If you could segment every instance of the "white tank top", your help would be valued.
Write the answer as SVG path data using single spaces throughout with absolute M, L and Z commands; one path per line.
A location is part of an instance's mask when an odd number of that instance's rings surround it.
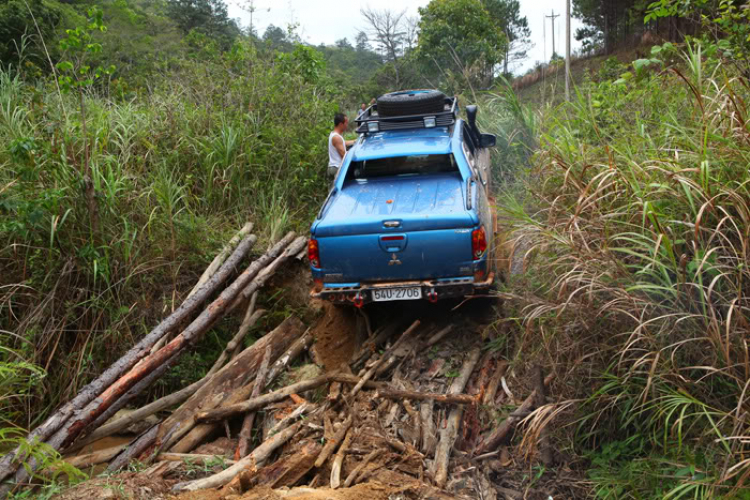
M 346 144 L 344 139 L 341 135 L 334 131 L 332 131 L 329 136 L 328 142 L 329 158 L 329 167 L 333 167 L 340 168 L 343 163 L 343 158 L 339 152 L 333 144 L 333 140 L 334 136 L 340 137 L 345 148 L 346 148 Z

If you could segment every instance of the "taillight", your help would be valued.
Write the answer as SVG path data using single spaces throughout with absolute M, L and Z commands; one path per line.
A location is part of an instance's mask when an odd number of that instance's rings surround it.
M 487 244 L 486 235 L 482 226 L 472 232 L 472 251 L 474 260 L 479 260 L 487 249 Z
M 308 243 L 308 258 L 311 266 L 315 268 L 319 268 L 320 266 L 319 248 L 318 243 L 316 239 L 310 239 Z

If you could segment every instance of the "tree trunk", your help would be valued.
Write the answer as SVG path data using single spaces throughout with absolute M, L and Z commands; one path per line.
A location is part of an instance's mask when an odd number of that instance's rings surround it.
M 434 466 L 435 472 L 435 481 L 438 487 L 443 488 L 447 482 L 448 476 L 448 469 L 450 454 L 458 434 L 463 408 L 458 407 L 451 410 L 446 427 L 440 431 L 440 440 L 436 450 Z M 463 391 L 481 355 L 481 350 L 477 348 L 470 354 L 468 359 L 465 363 L 458 378 L 455 379 L 449 390 L 449 394 L 457 394 Z
M 348 429 L 344 440 L 335 457 L 332 465 L 330 481 L 330 487 L 333 489 L 337 489 L 341 484 L 341 472 L 344 460 L 353 436 L 353 432 L 352 429 Z
M 66 425 L 58 434 L 62 433 L 57 440 L 62 448 L 69 444 L 94 420 L 134 385 L 158 367 L 176 353 L 199 340 L 205 333 L 219 318 L 223 316 L 228 306 L 250 282 L 257 282 L 256 275 L 260 269 L 258 261 L 252 264 L 228 287 L 179 335 L 157 352 L 144 358 L 140 363 L 106 389 L 82 411 L 79 417 Z M 304 238 L 300 238 L 287 247 L 286 242 L 294 237 L 294 233 L 289 233 L 276 248 L 286 247 L 281 256 L 296 255 L 296 248 L 305 242 Z M 263 283 L 269 275 L 268 269 L 263 269 Z M 55 441 L 49 441 L 54 446 Z
M 247 401 L 240 403 L 207 411 L 203 411 L 196 414 L 195 420 L 199 422 L 204 422 L 219 421 L 240 414 L 261 409 L 270 404 L 284 400 L 292 394 L 295 394 L 313 389 L 325 384 L 331 380 L 331 376 L 326 374 L 312 379 L 299 382 Z
M 216 272 L 234 249 L 240 242 L 244 238 L 249 235 L 253 228 L 253 222 L 248 222 L 238 232 L 221 250 L 205 270 L 192 290 L 188 293 L 188 298 L 195 294 L 200 287 L 210 279 L 212 275 Z
M 219 371 L 188 400 L 161 424 L 157 439 L 160 449 L 169 449 L 171 444 L 194 430 L 194 437 L 172 447 L 171 452 L 186 453 L 193 449 L 185 444 L 207 436 L 214 430 L 215 426 L 205 426 L 200 429 L 192 429 L 195 425 L 194 416 L 199 410 L 213 409 L 227 403 L 230 400 L 239 398 L 246 399 L 252 389 L 251 381 L 256 375 L 267 347 L 271 348 L 271 359 L 276 359 L 301 335 L 303 326 L 297 318 L 291 317 L 282 322 L 278 327 L 246 349 L 236 358 Z M 244 394 L 235 394 L 239 389 L 244 389 Z
M 333 453 L 344 438 L 352 425 L 353 419 L 352 415 L 350 414 L 338 430 L 330 440 L 327 440 L 320 454 L 315 462 L 315 467 L 318 468 L 322 467 L 323 465 Z
M 259 446 L 249 455 L 223 471 L 208 477 L 194 481 L 185 483 L 179 483 L 172 488 L 172 493 L 178 493 L 182 491 L 195 491 L 208 488 L 214 488 L 225 485 L 244 469 L 248 467 L 256 467 L 263 462 L 268 459 L 273 452 L 284 444 L 298 432 L 302 424 L 300 422 L 271 437 Z
M 238 459 L 244 458 L 249 452 L 251 446 L 252 430 L 255 417 L 255 412 L 248 412 L 243 419 L 243 423 L 239 437 L 239 441 L 237 455 Z M 265 353 L 255 380 L 253 390 L 251 394 L 251 398 L 258 397 L 265 388 L 269 367 L 270 359 L 272 352 L 271 346 L 266 346 Z
M 256 236 L 247 236 L 220 269 L 198 292 L 181 304 L 179 308 L 164 320 L 130 350 L 92 382 L 88 384 L 70 401 L 50 416 L 46 421 L 31 432 L 26 439 L 27 444 L 46 441 L 66 423 L 68 419 L 100 394 L 124 373 L 149 354 L 151 348 L 164 336 L 174 330 L 203 304 L 208 297 L 216 291 L 245 256 L 256 240 Z M 0 461 L 0 483 L 16 470 L 21 463 L 15 459 L 20 452 L 21 446 L 7 455 Z M 24 480 L 29 476 L 23 475 Z M 53 449 L 60 450 L 58 446 Z
M 90 467 L 110 461 L 120 453 L 127 445 L 119 445 L 83 455 L 69 457 L 64 459 L 65 462 L 77 468 L 82 469 Z

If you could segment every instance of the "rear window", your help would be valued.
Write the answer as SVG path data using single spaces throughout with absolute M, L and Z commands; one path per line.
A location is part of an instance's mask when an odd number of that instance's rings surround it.
M 452 154 L 437 154 L 435 155 L 416 155 L 392 157 L 352 162 L 348 170 L 347 179 L 367 179 L 391 176 L 406 176 L 432 174 L 459 171 Z

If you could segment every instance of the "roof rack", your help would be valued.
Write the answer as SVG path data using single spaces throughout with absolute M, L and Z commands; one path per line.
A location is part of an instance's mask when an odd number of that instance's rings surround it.
M 446 97 L 444 104 L 444 111 L 435 113 L 382 117 L 379 116 L 377 110 L 377 104 L 372 105 L 365 110 L 356 120 L 357 124 L 356 132 L 360 134 L 376 133 L 383 131 L 391 131 L 423 128 L 444 127 L 453 125 L 457 119 L 459 110 L 457 97 Z

